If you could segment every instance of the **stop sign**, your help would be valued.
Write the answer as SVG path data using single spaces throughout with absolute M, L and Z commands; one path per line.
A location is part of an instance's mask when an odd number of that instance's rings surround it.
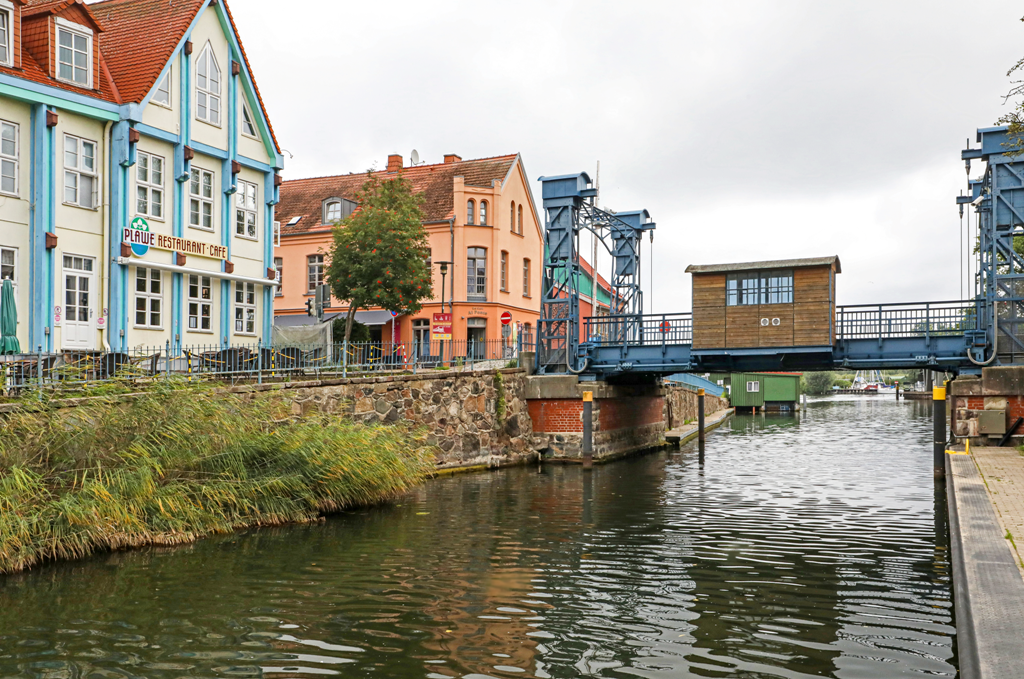
M 503 311 L 500 317 L 501 323 L 504 325 L 509 325 L 512 321 L 512 314 L 508 311 Z

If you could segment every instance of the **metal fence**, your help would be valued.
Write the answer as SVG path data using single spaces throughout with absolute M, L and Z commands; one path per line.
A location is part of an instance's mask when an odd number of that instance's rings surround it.
M 401 343 L 373 342 L 277 346 L 268 346 L 261 343 L 225 347 L 214 345 L 139 347 L 128 350 L 107 352 L 71 351 L 0 356 L 0 385 L 6 395 L 14 395 L 34 388 L 40 392 L 67 389 L 80 389 L 112 382 L 139 383 L 176 379 L 189 381 L 214 380 L 230 382 L 275 380 L 329 376 L 346 376 L 383 372 L 416 372 L 432 370 L 471 370 L 500 368 L 517 364 L 520 353 L 533 347 L 533 336 L 524 334 L 516 339 L 438 341 Z
M 960 335 L 977 327 L 975 301 L 948 301 L 943 302 L 886 304 L 878 305 L 845 305 L 836 307 L 836 339 L 884 339 L 910 337 L 949 336 Z
M 584 319 L 584 330 L 586 341 L 596 345 L 609 345 L 628 344 L 632 345 L 687 344 L 692 343 L 692 313 L 685 313 L 637 315 L 616 315 L 588 317 Z

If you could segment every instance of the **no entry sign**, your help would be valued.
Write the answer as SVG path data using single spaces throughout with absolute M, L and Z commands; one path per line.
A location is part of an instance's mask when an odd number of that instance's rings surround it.
M 512 316 L 509 311 L 505 311 L 501 313 L 500 319 L 502 324 L 508 326 L 512 321 Z

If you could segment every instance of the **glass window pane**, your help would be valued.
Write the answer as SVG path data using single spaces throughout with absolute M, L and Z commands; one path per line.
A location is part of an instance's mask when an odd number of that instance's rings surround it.
M 81 52 L 86 52 L 88 49 L 88 40 L 83 36 L 78 35 L 74 35 L 74 50 Z
M 212 198 L 212 190 L 213 174 L 209 172 L 202 172 L 203 192 L 203 197 L 208 198 Z
M 158 157 L 151 157 L 151 182 L 158 185 L 162 185 L 162 166 L 163 160 Z
M 162 217 L 162 191 L 154 189 L 150 192 L 151 198 L 151 214 L 155 217 Z
M 145 215 L 148 211 L 148 190 L 144 187 L 137 187 L 137 204 L 136 211 Z
M 78 146 L 77 139 L 65 136 L 65 167 L 74 169 L 78 167 L 77 155 L 78 151 Z
M 191 195 L 199 195 L 200 191 L 200 173 L 198 169 L 192 167 L 191 171 L 190 190 Z
M 64 30 L 59 30 L 59 42 L 60 46 L 69 48 L 72 47 L 73 42 L 71 33 Z

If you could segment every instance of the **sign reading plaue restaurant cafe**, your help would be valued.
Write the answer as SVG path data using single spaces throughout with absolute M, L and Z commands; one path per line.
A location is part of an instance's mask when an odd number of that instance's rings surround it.
M 227 246 L 212 244 L 185 238 L 154 233 L 149 230 L 148 222 L 143 217 L 135 217 L 129 225 L 123 229 L 123 242 L 131 245 L 132 253 L 138 257 L 144 256 L 150 247 L 167 251 L 173 251 L 186 255 L 193 255 L 223 260 L 227 259 Z

